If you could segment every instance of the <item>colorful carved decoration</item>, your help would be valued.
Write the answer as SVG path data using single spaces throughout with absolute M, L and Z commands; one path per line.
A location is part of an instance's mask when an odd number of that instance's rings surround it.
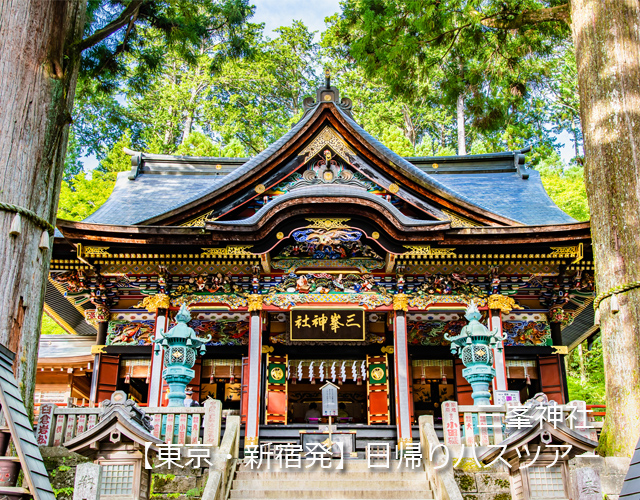
M 383 306 L 392 304 L 392 295 L 376 293 L 330 294 L 311 293 L 307 294 L 289 293 L 275 293 L 264 296 L 264 303 L 285 309 L 301 304 L 342 303 L 357 304 L 372 309 Z
M 233 346 L 248 345 L 249 322 L 222 320 L 213 321 L 191 320 L 187 325 L 195 330 L 199 338 L 205 338 L 210 335 L 212 339 L 205 345 L 214 346 Z
M 230 273 L 225 274 L 217 273 L 214 275 L 192 273 L 187 279 L 185 284 L 181 284 L 175 287 L 170 293 L 171 297 L 192 293 L 202 293 L 207 292 L 211 294 L 227 294 L 239 291 L 239 287 L 232 282 Z
M 227 305 L 232 309 L 238 309 L 247 307 L 248 303 L 247 299 L 245 297 L 237 295 L 214 295 L 206 294 L 198 295 L 191 294 L 187 295 L 184 295 L 171 299 L 171 304 L 175 306 L 180 306 L 184 304 L 188 306 L 195 303 L 212 304 L 223 304 Z
M 253 246 L 249 245 L 236 245 L 234 246 L 229 246 L 222 248 L 202 248 L 202 251 L 199 257 L 227 258 L 247 257 L 257 255 L 247 250 Z
M 307 158 L 311 158 L 319 153 L 324 148 L 330 147 L 334 151 L 343 159 L 348 162 L 350 161 L 350 156 L 355 156 L 355 154 L 346 143 L 332 128 L 327 126 L 316 136 L 306 148 L 299 153 L 299 156 L 303 155 Z
M 356 294 L 375 291 L 376 290 L 382 293 L 387 293 L 385 289 L 376 285 L 375 281 L 372 275 L 368 274 L 360 275 L 352 274 L 342 275 L 344 274 L 334 275 L 323 273 L 300 275 L 291 273 L 285 277 L 281 283 L 271 288 L 268 295 L 272 296 L 278 293 L 315 294 L 335 294 L 333 293 Z
M 81 270 L 75 270 L 67 272 L 52 275 L 52 279 L 57 283 L 63 285 L 66 290 L 72 293 L 80 293 L 88 290 L 88 285 L 85 273 Z
M 416 309 L 425 310 L 435 304 L 455 304 L 470 305 L 474 300 L 478 307 L 483 307 L 487 305 L 487 297 L 476 297 L 465 295 L 426 295 L 424 296 L 412 296 L 409 301 L 409 306 Z
M 170 297 L 162 292 L 157 294 L 145 297 L 140 303 L 134 306 L 134 308 L 143 308 L 150 312 L 155 312 L 159 309 L 165 309 L 169 308 L 170 304 Z
M 570 325 L 574 320 L 576 315 L 575 311 L 570 311 L 562 309 L 562 307 L 554 307 L 549 310 L 549 322 L 561 323 L 561 327 L 563 328 Z
M 444 321 L 409 321 L 407 324 L 408 338 L 408 342 L 413 345 L 434 346 L 448 346 L 450 342 L 446 341 L 444 335 L 455 336 L 459 335 L 462 329 L 467 323 L 465 320 L 461 320 Z
M 552 345 L 551 336 L 551 331 L 549 325 L 546 321 L 531 321 L 523 320 L 521 321 L 503 321 L 503 332 L 506 337 L 504 344 L 507 346 L 533 346 Z
M 296 189 L 311 186 L 327 184 L 336 184 L 349 185 L 360 188 L 364 188 L 368 191 L 374 191 L 381 188 L 361 174 L 347 168 L 343 162 L 333 156 L 331 150 L 325 149 L 318 160 L 310 164 L 306 170 L 301 174 L 297 172 L 291 175 L 286 181 L 279 184 L 274 190 L 276 194 L 283 194 Z
M 262 310 L 263 306 L 263 296 L 258 294 L 252 294 L 247 297 L 248 307 L 248 312 L 258 311 Z
M 119 320 L 110 321 L 108 327 L 106 345 L 150 345 L 154 336 L 154 331 L 155 321 L 151 320 L 136 322 L 131 322 Z
M 405 258 L 410 257 L 455 257 L 456 255 L 455 248 L 435 248 L 428 245 L 403 245 L 408 251 L 401 256 Z
M 329 229 L 323 227 L 319 228 L 308 228 L 295 231 L 292 236 L 296 243 L 285 247 L 280 253 L 272 259 L 272 267 L 290 273 L 301 267 L 309 268 L 316 267 L 355 267 L 364 272 L 369 272 L 384 267 L 384 259 L 380 256 L 369 246 L 360 241 L 364 233 L 360 231 L 347 228 L 337 228 Z
M 408 297 L 405 293 L 399 293 L 393 296 L 393 309 L 396 311 L 402 311 L 407 312 L 409 306 Z
M 471 297 L 482 297 L 486 295 L 480 288 L 472 284 L 467 278 L 465 274 L 452 273 L 448 275 L 437 274 L 437 275 L 426 274 L 424 278 L 424 282 L 415 288 L 415 294 L 419 296 L 430 295 L 461 295 Z
M 510 313 L 513 309 L 524 309 L 517 304 L 513 298 L 509 297 L 499 294 L 495 294 L 488 297 L 487 302 L 489 309 L 496 310 L 500 310 L 502 313 L 506 314 Z

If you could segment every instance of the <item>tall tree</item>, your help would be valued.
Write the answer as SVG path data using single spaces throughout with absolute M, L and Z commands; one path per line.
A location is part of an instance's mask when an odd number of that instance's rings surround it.
M 113 85 L 118 76 L 133 67 L 141 80 L 154 70 L 162 59 L 162 53 L 139 37 L 140 26 L 153 28 L 166 47 L 177 47 L 186 59 L 193 59 L 203 38 L 215 38 L 222 41 L 214 64 L 221 65 L 226 58 L 244 52 L 242 30 L 252 9 L 245 0 L 200 0 L 189 2 L 174 0 L 98 0 L 34 1 L 2 0 L 0 4 L 0 74 L 3 84 L 0 90 L 0 116 L 3 124 L 0 139 L 0 269 L 0 342 L 17 353 L 14 369 L 27 403 L 32 401 L 44 291 L 50 258 L 49 239 L 54 221 L 65 164 L 68 130 L 80 68 L 104 86 Z M 15 213 L 20 214 L 20 225 Z
M 476 0 L 405 1 L 392 0 L 346 0 L 341 17 L 342 37 L 350 44 L 352 56 L 370 73 L 380 75 L 400 94 L 409 95 L 419 91 L 432 67 L 442 70 L 452 95 L 459 96 L 462 85 L 473 90 L 466 104 L 471 116 L 489 129 L 495 124 L 504 124 L 504 116 L 522 96 L 541 81 L 540 70 L 554 53 L 573 39 L 578 79 L 586 165 L 585 172 L 591 217 L 598 293 L 605 293 L 617 286 L 632 284 L 639 280 L 637 263 L 640 257 L 637 235 L 640 230 L 640 154 L 640 122 L 637 115 L 640 102 L 640 2 L 607 0 Z M 608 410 L 599 448 L 604 454 L 630 456 L 640 433 L 640 291 L 634 287 L 620 295 L 620 313 L 611 310 L 609 297 L 600 306 Z M 459 78 L 462 60 L 464 79 Z

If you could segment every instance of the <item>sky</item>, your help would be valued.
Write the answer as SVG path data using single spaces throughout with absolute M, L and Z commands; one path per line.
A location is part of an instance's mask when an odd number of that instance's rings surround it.
M 272 31 L 281 26 L 290 26 L 295 19 L 301 21 L 312 31 L 316 31 L 316 41 L 319 42 L 319 33 L 325 29 L 324 19 L 340 11 L 339 0 L 325 0 L 321 2 L 316 0 L 252 0 L 256 8 L 251 22 L 265 24 L 265 35 L 274 38 L 278 35 Z M 573 157 L 573 147 L 567 132 L 563 132 L 558 139 L 563 146 L 561 152 L 562 158 L 567 162 Z M 96 167 L 98 163 L 95 157 L 83 157 L 82 160 L 85 170 L 89 171 Z
M 311 1 L 297 0 L 254 0 L 253 2 L 256 7 L 254 17 L 250 20 L 256 23 L 265 23 L 265 34 L 273 38 L 276 34 L 272 33 L 273 29 L 283 26 L 291 25 L 292 21 L 297 20 L 301 21 L 313 31 L 323 31 L 325 27 L 324 19 L 341 10 L 338 0 Z

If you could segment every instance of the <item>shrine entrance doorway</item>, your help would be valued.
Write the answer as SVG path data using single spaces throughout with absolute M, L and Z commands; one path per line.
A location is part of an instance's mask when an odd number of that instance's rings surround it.
M 302 357 L 303 352 L 299 348 L 288 354 L 266 354 L 266 360 L 264 402 L 264 424 L 280 424 L 289 425 L 326 423 L 328 419 L 321 416 L 322 404 L 320 388 L 327 382 L 332 382 L 339 387 L 338 393 L 341 415 L 332 421 L 337 424 L 392 425 L 390 381 L 392 377 L 390 364 L 387 354 L 377 355 L 364 354 L 347 358 L 329 357 Z M 312 412 L 314 403 L 318 413 Z

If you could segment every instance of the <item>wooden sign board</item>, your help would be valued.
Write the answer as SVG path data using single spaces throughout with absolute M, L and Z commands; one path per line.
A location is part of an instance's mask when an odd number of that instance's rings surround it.
M 322 416 L 338 416 L 338 387 L 328 381 L 321 389 L 322 397 Z
M 365 311 L 361 309 L 334 309 L 316 308 L 314 309 L 291 309 L 290 314 L 290 340 L 295 341 L 365 341 Z

